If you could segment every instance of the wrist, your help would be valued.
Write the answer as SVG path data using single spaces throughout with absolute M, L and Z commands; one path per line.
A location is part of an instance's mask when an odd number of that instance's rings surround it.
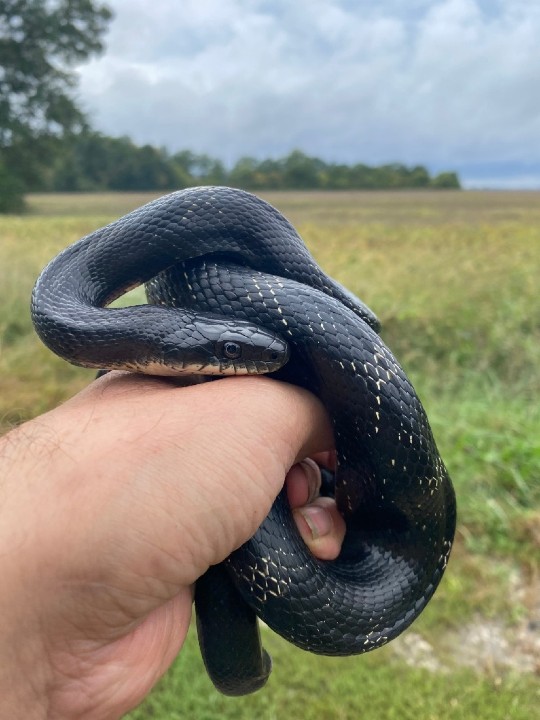
M 28 527 L 24 520 L 32 506 L 31 499 L 23 493 L 22 509 L 18 502 L 13 502 L 14 494 L 10 492 L 9 483 L 19 476 L 11 461 L 11 457 L 19 450 L 17 431 L 13 431 L 9 439 L 3 438 L 0 450 L 0 477 L 4 478 L 2 489 L 5 493 L 0 514 L 0 555 L 2 559 L 2 580 L 0 587 L 0 717 L 15 720 L 41 720 L 48 717 L 46 693 L 50 669 L 43 647 L 40 623 L 35 613 L 35 605 L 42 593 L 36 578 L 32 579 L 34 566 L 38 561 L 28 535 Z
M 33 629 L 25 624 L 16 622 L 16 626 L 12 628 L 12 632 L 2 633 L 2 641 L 0 645 L 0 717 L 12 720 L 49 720 L 47 694 L 47 675 L 48 665 L 39 647 L 39 642 Z M 6 626 L 12 620 L 3 614 L 2 624 Z

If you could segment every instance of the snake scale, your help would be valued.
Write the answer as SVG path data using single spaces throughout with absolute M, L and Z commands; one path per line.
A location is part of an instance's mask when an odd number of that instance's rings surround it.
M 296 646 L 324 655 L 355 655 L 379 647 L 406 629 L 430 600 L 446 567 L 455 531 L 456 509 L 452 484 L 438 452 L 424 409 L 401 367 L 377 333 L 378 322 L 371 309 L 320 270 L 294 228 L 274 207 L 247 192 L 223 187 L 190 188 L 160 198 L 72 244 L 49 263 L 36 282 L 32 299 L 32 317 L 39 336 L 53 351 L 74 364 L 95 368 L 124 369 L 160 375 L 190 374 L 217 375 L 270 372 L 279 379 L 305 387 L 321 398 L 332 420 L 338 464 L 331 490 L 348 527 L 342 551 L 336 561 L 320 561 L 311 555 L 298 534 L 283 490 L 253 538 L 198 581 L 195 596 L 199 641 L 206 667 L 216 687 L 226 694 L 241 695 L 262 687 L 270 672 L 270 660 L 260 643 L 257 616 Z M 125 308 L 104 307 L 129 289 L 145 282 L 149 304 Z

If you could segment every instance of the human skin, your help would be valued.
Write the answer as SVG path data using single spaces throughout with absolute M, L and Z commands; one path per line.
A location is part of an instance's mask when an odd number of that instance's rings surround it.
M 318 400 L 304 390 L 261 377 L 227 378 L 208 383 L 180 387 L 171 381 L 111 372 L 58 408 L 15 429 L 0 441 L 0 717 L 15 720 L 59 719 L 116 720 L 141 702 L 181 649 L 191 618 L 193 585 L 209 566 L 222 561 L 255 532 L 287 477 L 288 495 L 300 532 L 313 553 L 324 560 L 337 556 L 344 536 L 344 523 L 331 499 L 317 497 L 319 477 L 313 462 L 296 463 L 311 456 L 331 464 L 332 433 L 327 415 Z

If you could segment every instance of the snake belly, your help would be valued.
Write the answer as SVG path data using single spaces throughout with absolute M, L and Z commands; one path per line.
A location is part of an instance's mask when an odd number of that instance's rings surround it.
M 48 346 L 69 361 L 90 367 L 123 368 L 158 374 L 194 373 L 211 374 L 274 372 L 274 377 L 306 387 L 322 400 L 333 422 L 337 459 L 333 493 L 348 526 L 343 549 L 336 561 L 319 561 L 311 555 L 298 534 L 283 492 L 253 538 L 221 565 L 211 569 L 196 584 L 196 606 L 200 647 L 210 676 L 220 691 L 237 696 L 262 687 L 270 672 L 270 660 L 261 647 L 256 618 L 260 618 L 282 636 L 303 649 L 326 655 L 352 655 L 375 649 L 397 636 L 418 616 L 435 591 L 448 561 L 457 518 L 452 484 L 438 452 L 423 407 L 401 367 L 376 333 L 377 320 L 367 307 L 320 271 L 291 225 L 275 209 L 250 194 L 227 188 L 197 188 L 169 195 L 80 240 L 53 260 L 39 278 L 33 294 L 32 313 L 37 331 Z M 146 281 L 150 306 L 116 310 L 102 307 L 129 288 Z

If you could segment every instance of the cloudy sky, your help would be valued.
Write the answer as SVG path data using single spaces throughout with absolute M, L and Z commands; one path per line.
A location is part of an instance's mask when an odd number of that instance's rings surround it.
M 129 135 L 135 142 L 208 153 L 230 165 L 241 156 L 279 157 L 296 148 L 329 161 L 347 162 L 424 164 L 433 172 L 450 169 L 458 171 L 466 187 L 540 187 L 540 4 L 539 0 L 268 0 L 107 0 L 115 15 L 106 39 L 107 53 L 80 68 L 80 99 L 98 129 L 110 135 Z

